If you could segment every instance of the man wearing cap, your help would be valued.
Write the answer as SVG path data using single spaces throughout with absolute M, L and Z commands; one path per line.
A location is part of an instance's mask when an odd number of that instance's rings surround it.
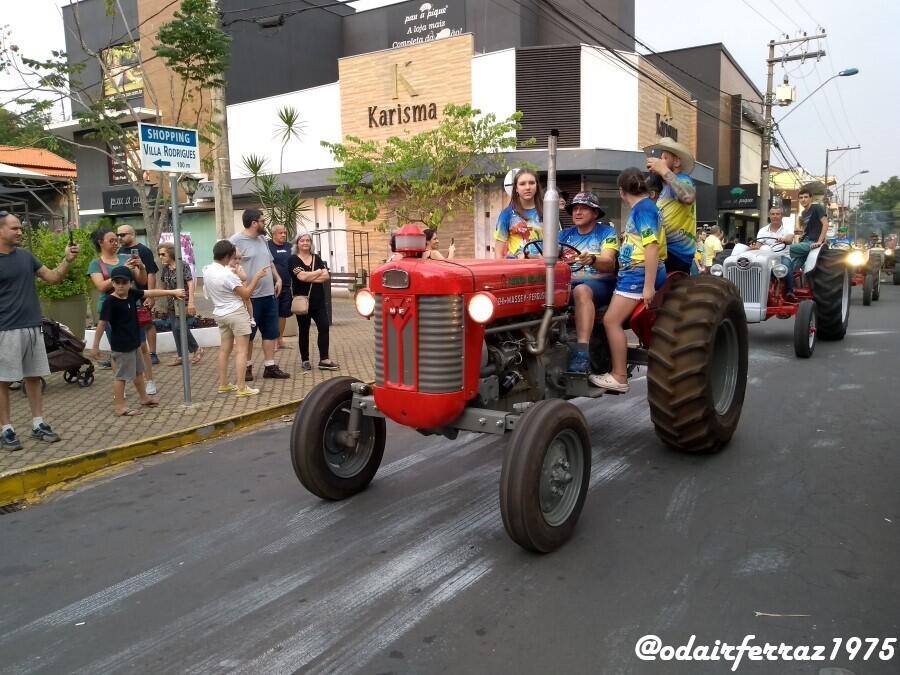
M 677 271 L 691 273 L 696 249 L 696 189 L 689 175 L 694 167 L 694 159 L 687 147 L 671 138 L 665 137 L 647 148 L 647 170 L 660 176 L 665 183 L 656 203 L 663 217 L 666 235 L 667 257 L 665 263 L 668 272 Z
M 605 214 L 596 195 L 591 192 L 580 192 L 565 206 L 575 226 L 563 230 L 559 236 L 559 242 L 575 247 L 581 253 L 576 261 L 584 266 L 572 275 L 572 302 L 575 308 L 576 337 L 577 341 L 575 351 L 570 355 L 569 372 L 589 373 L 589 345 L 597 310 L 608 305 L 616 286 L 616 260 L 618 249 L 618 236 L 612 223 L 600 221 Z
M 17 216 L 0 210 L 0 427 L 0 447 L 9 451 L 22 450 L 22 445 L 12 425 L 9 396 L 9 384 L 22 380 L 32 414 L 32 438 L 46 442 L 56 442 L 61 439 L 42 418 L 42 388 L 41 377 L 50 374 L 50 370 L 41 329 L 42 315 L 34 280 L 35 275 L 47 284 L 59 284 L 66 278 L 70 265 L 80 252 L 77 245 L 69 246 L 62 261 L 55 269 L 50 270 L 34 257 L 28 250 L 20 248 L 23 237 L 22 223 Z

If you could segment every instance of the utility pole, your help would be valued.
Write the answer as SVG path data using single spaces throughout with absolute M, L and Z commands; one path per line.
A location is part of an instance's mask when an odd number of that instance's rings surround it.
M 230 154 L 229 150 L 227 116 L 224 87 L 213 87 L 210 93 L 211 105 L 211 120 L 216 127 L 218 132 L 213 143 L 213 182 L 216 235 L 217 240 L 225 239 L 231 236 L 234 230 L 234 213 L 230 167 Z M 221 13 L 216 25 L 221 31 Z
M 761 225 L 767 222 L 769 195 L 769 175 L 771 148 L 774 129 L 772 114 L 773 99 L 774 95 L 773 88 L 774 67 L 776 63 L 784 63 L 811 58 L 818 58 L 825 55 L 825 51 L 805 52 L 776 58 L 774 49 L 778 46 L 807 42 L 813 39 L 826 38 L 827 34 L 823 31 L 814 35 L 779 41 L 772 40 L 768 44 L 769 48 L 767 62 L 767 85 L 764 103 L 764 126 L 762 138 L 761 159 L 761 171 L 758 209 Z
M 855 146 L 851 146 L 840 148 L 826 148 L 826 157 L 824 181 L 826 192 L 826 200 L 828 197 L 829 191 L 828 186 L 829 172 L 829 155 L 833 152 L 854 150 L 861 149 L 860 144 Z

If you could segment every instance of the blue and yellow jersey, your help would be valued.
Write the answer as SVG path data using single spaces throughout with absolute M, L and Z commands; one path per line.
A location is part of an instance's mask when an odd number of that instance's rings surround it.
M 589 253 L 599 256 L 602 251 L 611 250 L 616 253 L 619 249 L 618 237 L 614 226 L 610 223 L 603 223 L 597 222 L 591 231 L 585 234 L 579 233 L 578 228 L 573 226 L 562 231 L 559 236 L 559 242 L 568 244 L 576 248 L 582 253 Z M 572 281 L 582 281 L 590 279 L 615 278 L 615 272 L 602 272 L 586 264 L 580 271 L 573 274 Z
M 661 214 L 665 232 L 665 242 L 663 246 L 667 249 L 669 255 L 684 261 L 691 261 L 695 255 L 697 246 L 696 227 L 696 201 L 688 205 L 679 202 L 672 189 L 671 184 L 665 183 L 656 205 Z M 683 182 L 693 186 L 693 180 L 687 175 L 679 172 L 676 176 L 676 181 Z
M 649 198 L 645 198 L 635 204 L 627 221 L 624 230 L 624 240 L 620 249 L 619 256 L 620 274 L 638 267 L 643 267 L 646 258 L 645 253 L 645 247 L 654 243 L 659 244 L 659 262 L 665 261 L 667 253 L 667 233 L 662 226 L 660 213 L 653 201 Z
M 499 215 L 494 235 L 494 240 L 507 242 L 508 248 L 507 255 L 516 256 L 527 242 L 543 238 L 543 232 L 540 217 L 536 208 L 526 209 L 524 219 L 509 205 Z

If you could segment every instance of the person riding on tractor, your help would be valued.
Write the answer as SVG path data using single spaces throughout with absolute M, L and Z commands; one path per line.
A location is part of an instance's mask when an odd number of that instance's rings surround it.
M 576 249 L 581 253 L 575 260 L 571 281 L 572 290 L 571 301 L 575 309 L 576 347 L 571 356 L 568 368 L 570 372 L 588 373 L 590 364 L 589 347 L 597 311 L 609 305 L 616 283 L 616 261 L 618 250 L 618 238 L 615 228 L 611 223 L 601 221 L 605 214 L 596 195 L 591 192 L 580 192 L 565 207 L 575 225 L 560 232 L 559 241 Z

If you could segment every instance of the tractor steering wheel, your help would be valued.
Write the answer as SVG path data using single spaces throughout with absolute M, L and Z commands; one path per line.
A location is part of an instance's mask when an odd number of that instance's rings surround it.
M 779 237 L 759 237 L 752 240 L 751 243 L 757 243 L 768 246 L 774 252 L 783 252 L 789 246 L 783 242 Z
M 562 242 L 558 242 L 559 250 L 559 259 L 570 266 L 572 273 L 579 271 L 586 265 L 576 260 L 582 254 L 577 248 L 569 244 Z M 537 239 L 528 242 L 522 249 L 523 254 L 525 258 L 538 257 L 542 256 L 543 252 L 542 248 L 543 240 Z M 534 250 L 529 250 L 532 246 Z

